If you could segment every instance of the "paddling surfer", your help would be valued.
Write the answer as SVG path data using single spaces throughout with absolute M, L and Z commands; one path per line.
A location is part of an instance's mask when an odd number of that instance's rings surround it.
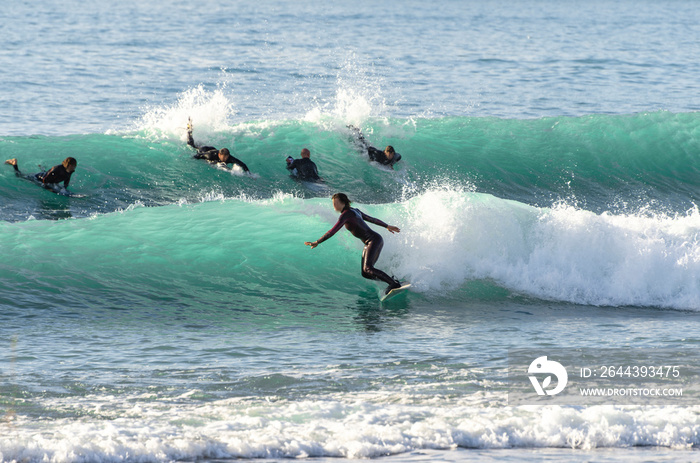
M 218 150 L 217 148 L 210 146 L 197 146 L 193 140 L 191 119 L 189 120 L 187 128 L 187 144 L 197 150 L 197 152 L 193 157 L 196 159 L 203 159 L 212 164 L 223 164 L 224 168 L 228 164 L 238 165 L 244 172 L 249 173 L 249 169 L 245 163 L 230 154 L 230 151 L 226 148 Z
M 394 146 L 388 145 L 383 151 L 370 145 L 364 137 L 364 136 L 358 128 L 351 125 L 347 127 L 355 132 L 356 139 L 366 151 L 371 161 L 393 168 L 394 165 L 401 160 L 401 155 L 395 152 Z
M 299 180 L 314 182 L 321 182 L 316 164 L 310 159 L 311 153 L 307 148 L 302 149 L 300 154 L 301 158 L 299 159 L 295 159 L 290 156 L 286 159 L 287 165 L 287 169 L 291 171 Z
M 23 177 L 38 182 L 43 186 L 49 188 L 53 188 L 53 186 L 63 182 L 65 188 L 67 189 L 69 185 L 71 177 L 77 166 L 77 160 L 72 157 L 67 157 L 62 163 L 53 167 L 47 171 L 40 172 L 32 175 L 25 175 L 19 170 L 17 159 L 15 158 L 4 161 L 7 164 L 13 166 L 15 173 L 18 177 Z

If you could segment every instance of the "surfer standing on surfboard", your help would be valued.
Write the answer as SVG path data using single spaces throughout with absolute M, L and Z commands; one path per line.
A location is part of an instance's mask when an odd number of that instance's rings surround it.
M 53 167 L 47 171 L 28 176 L 27 177 L 49 187 L 53 184 L 64 183 L 64 188 L 68 187 L 71 177 L 77 166 L 77 160 L 72 157 L 67 157 L 62 163 Z M 23 176 L 18 166 L 17 159 L 13 158 L 5 161 L 5 164 L 12 165 L 17 176 Z
M 362 276 L 367 279 L 382 280 L 389 285 L 385 292 L 386 295 L 393 289 L 401 287 L 401 283 L 381 270 L 374 268 L 383 246 L 383 239 L 381 235 L 371 229 L 366 222 L 372 223 L 386 228 L 392 233 L 400 232 L 399 228 L 385 223 L 364 213 L 358 209 L 350 207 L 351 203 L 347 196 L 343 193 L 337 193 L 332 196 L 334 209 L 341 214 L 337 223 L 325 234 L 319 239 L 314 242 L 304 242 L 312 249 L 333 236 L 343 226 L 365 244 L 362 256 Z

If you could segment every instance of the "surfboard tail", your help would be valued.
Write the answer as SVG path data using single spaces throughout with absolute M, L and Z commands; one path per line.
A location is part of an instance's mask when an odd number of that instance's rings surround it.
M 380 297 L 380 301 L 384 301 L 397 295 L 406 291 L 411 287 L 411 283 L 404 283 L 403 285 L 397 288 L 395 288 L 389 291 L 385 294 Z

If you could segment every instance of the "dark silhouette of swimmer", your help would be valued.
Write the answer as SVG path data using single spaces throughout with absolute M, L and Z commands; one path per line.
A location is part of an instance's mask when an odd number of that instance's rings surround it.
M 301 158 L 299 159 L 295 159 L 290 156 L 286 159 L 287 165 L 287 169 L 291 171 L 298 179 L 306 181 L 317 182 L 322 181 L 318 174 L 317 166 L 310 158 L 310 151 L 305 148 L 300 152 Z
M 58 184 L 63 182 L 65 189 L 69 186 L 71 177 L 77 166 L 77 162 L 75 158 L 71 157 L 67 157 L 62 163 L 53 167 L 47 171 L 40 172 L 32 175 L 25 175 L 20 171 L 16 158 L 6 160 L 5 163 L 13 166 L 15 173 L 18 177 L 24 177 L 38 182 L 47 187 Z
M 192 127 L 191 120 L 189 120 L 187 128 L 187 135 L 188 137 L 187 144 L 197 150 L 197 152 L 193 157 L 196 159 L 203 159 L 213 164 L 229 164 L 238 165 L 245 172 L 250 172 L 246 164 L 231 155 L 229 150 L 226 148 L 219 150 L 217 148 L 210 146 L 197 146 L 194 141 L 192 135 Z
M 391 167 L 393 169 L 394 164 L 401 160 L 401 155 L 395 152 L 393 146 L 388 145 L 383 151 L 372 146 L 367 141 L 359 129 L 351 125 L 347 127 L 355 132 L 355 136 L 360 145 L 366 150 L 371 161 Z
M 382 221 L 367 215 L 358 209 L 350 207 L 351 203 L 347 196 L 342 193 L 335 193 L 332 198 L 334 209 L 341 214 L 336 224 L 325 234 L 319 239 L 314 242 L 304 242 L 312 249 L 333 236 L 343 226 L 365 244 L 362 256 L 362 274 L 364 278 L 384 281 L 389 285 L 385 291 L 386 294 L 392 289 L 400 287 L 401 283 L 396 279 L 388 275 L 384 272 L 374 267 L 383 247 L 383 239 L 381 235 L 371 229 L 366 222 L 372 223 L 386 228 L 392 233 L 401 232 L 398 227 L 388 225 Z

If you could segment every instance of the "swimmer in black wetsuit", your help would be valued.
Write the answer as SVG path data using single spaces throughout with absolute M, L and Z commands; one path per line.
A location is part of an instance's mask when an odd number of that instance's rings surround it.
M 31 175 L 24 176 L 20 170 L 16 158 L 10 159 L 5 161 L 5 164 L 12 165 L 17 176 L 23 176 L 31 180 L 39 182 L 46 187 L 50 187 L 55 184 L 63 182 L 64 188 L 68 187 L 71 177 L 77 166 L 77 161 L 72 157 L 67 157 L 62 164 L 53 167 L 47 171 Z
M 382 151 L 370 145 L 366 140 L 360 130 L 351 125 L 347 127 L 356 132 L 355 137 L 356 135 L 357 140 L 367 152 L 370 160 L 390 167 L 393 169 L 394 164 L 401 160 L 401 155 L 395 152 L 393 146 L 389 145 Z
M 194 141 L 192 135 L 192 126 L 191 119 L 188 123 L 187 132 L 188 137 L 187 144 L 197 150 L 197 152 L 193 157 L 196 159 L 203 159 L 213 164 L 217 164 L 221 163 L 225 165 L 230 164 L 238 165 L 243 171 L 248 173 L 250 172 L 246 164 L 231 155 L 229 150 L 226 148 L 219 150 L 214 147 L 208 146 L 197 146 Z
M 304 242 L 312 249 L 331 237 L 343 226 L 365 244 L 362 256 L 362 276 L 367 279 L 382 280 L 389 285 L 384 293 L 401 286 L 399 281 L 374 267 L 383 246 L 383 239 L 381 235 L 371 229 L 366 222 L 372 223 L 386 228 L 392 233 L 401 232 L 398 227 L 388 225 L 382 221 L 367 215 L 359 210 L 350 206 L 351 202 L 344 193 L 335 193 L 332 198 L 334 209 L 341 214 L 337 223 L 325 234 L 319 239 L 314 242 Z
M 313 182 L 319 182 L 321 179 L 318 174 L 317 166 L 310 158 L 310 151 L 305 148 L 300 152 L 301 158 L 299 159 L 293 159 L 291 156 L 286 159 L 287 165 L 287 169 L 293 172 L 296 171 L 295 175 L 298 179 Z

